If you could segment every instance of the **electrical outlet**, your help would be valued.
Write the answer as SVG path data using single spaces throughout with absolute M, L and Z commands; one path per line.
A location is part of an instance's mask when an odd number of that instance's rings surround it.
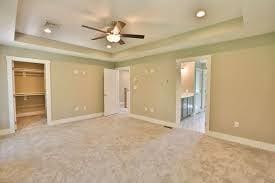
M 152 107 L 150 108 L 150 112 L 154 113 L 152 112 L 154 112 L 154 108 Z
M 239 122 L 238 121 L 234 121 L 233 124 L 234 127 L 237 128 L 239 127 Z
M 75 106 L 74 109 L 74 111 L 79 111 L 79 106 Z
M 146 111 L 147 113 L 148 109 L 145 105 L 144 110 L 145 111 Z

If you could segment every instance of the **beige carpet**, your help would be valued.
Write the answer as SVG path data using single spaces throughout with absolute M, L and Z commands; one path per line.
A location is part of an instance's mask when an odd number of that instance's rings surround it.
M 122 116 L 107 117 L 50 127 L 45 126 L 24 130 L 17 133 L 0 139 L 0 183 L 7 183 L 128 183 L 181 183 L 186 182 L 195 183 L 199 182 L 220 183 L 224 182 L 245 183 L 270 183 L 275 182 L 275 153 L 260 150 L 211 138 L 196 132 L 182 129 L 171 129 Z

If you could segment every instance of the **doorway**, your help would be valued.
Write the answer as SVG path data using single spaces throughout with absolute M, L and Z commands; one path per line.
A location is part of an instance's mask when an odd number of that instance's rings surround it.
M 51 108 L 50 85 L 50 61 L 27 58 L 13 57 L 8 56 L 7 59 L 8 86 L 9 102 L 9 109 L 10 129 L 13 133 L 16 131 L 35 127 L 40 126 L 44 124 L 48 124 L 51 120 Z
M 119 99 L 120 109 L 120 113 L 129 113 L 130 109 L 130 68 L 128 67 L 121 67 L 123 68 L 118 68 L 119 72 Z
M 177 90 L 176 94 L 177 98 L 176 104 L 177 102 L 177 122 L 179 127 L 183 128 L 203 133 L 208 132 L 209 128 L 209 123 L 210 101 L 210 90 L 211 56 L 204 56 L 202 57 L 197 57 L 177 60 L 177 69 L 178 73 L 177 78 Z
M 104 116 L 107 116 L 120 113 L 127 113 L 127 115 L 130 111 L 130 67 L 120 67 L 122 68 L 112 69 L 104 69 Z

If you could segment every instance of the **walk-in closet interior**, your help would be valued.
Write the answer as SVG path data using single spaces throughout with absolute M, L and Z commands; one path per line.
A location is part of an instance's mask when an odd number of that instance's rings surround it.
M 35 127 L 33 126 L 41 125 L 46 122 L 45 89 L 44 65 L 44 64 L 31 63 L 25 62 L 21 62 L 13 61 L 14 85 L 14 98 L 16 113 L 16 129 L 19 130 L 26 128 Z

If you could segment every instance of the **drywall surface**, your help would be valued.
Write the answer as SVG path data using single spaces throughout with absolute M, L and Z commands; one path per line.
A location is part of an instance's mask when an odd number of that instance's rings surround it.
M 207 54 L 212 56 L 211 73 L 211 97 L 210 120 L 210 130 L 222 133 L 275 144 L 275 132 L 274 134 L 275 114 L 274 107 L 275 99 L 274 95 L 275 91 L 275 34 L 273 33 L 246 39 L 232 41 L 209 46 L 179 51 L 147 57 L 131 60 L 117 64 L 118 67 L 127 66 L 131 67 L 132 94 L 131 99 L 131 113 L 170 122 L 175 122 L 176 112 L 175 102 L 176 94 L 176 59 L 189 57 L 206 55 Z M 238 121 L 240 125 L 237 129 L 233 127 L 233 121 Z M 154 107 L 154 112 L 150 112 L 150 107 Z M 156 71 L 151 73 L 151 68 Z M 148 108 L 147 112 L 144 107 Z
M 52 116 L 53 120 L 101 112 L 103 112 L 103 71 L 104 67 L 111 68 L 115 67 L 113 63 L 81 58 L 50 53 L 27 49 L 5 46 L 0 46 L 0 113 L 0 129 L 5 129 L 9 128 L 8 103 L 8 97 L 6 61 L 6 56 L 12 56 L 50 60 L 51 62 L 51 83 L 52 105 Z M 73 74 L 77 70 L 79 74 Z

